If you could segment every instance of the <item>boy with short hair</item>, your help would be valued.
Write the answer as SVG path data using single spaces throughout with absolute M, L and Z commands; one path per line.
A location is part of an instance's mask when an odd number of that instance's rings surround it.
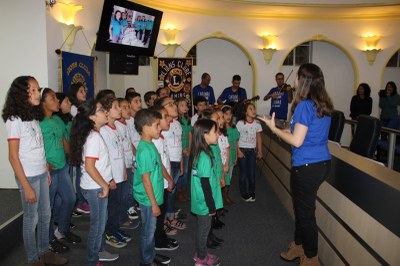
M 152 140 L 160 137 L 160 120 L 162 117 L 158 112 L 147 109 L 138 111 L 135 121 L 135 127 L 141 136 L 141 139 L 138 145 L 134 175 L 134 196 L 141 208 L 141 213 L 142 225 L 140 239 L 140 266 L 150 265 L 168 264 L 171 260 L 155 253 L 154 240 L 154 235 L 157 218 L 160 214 L 159 204 L 163 204 L 163 199 L 164 187 L 161 158 Z
M 157 96 L 156 92 L 152 91 L 149 91 L 144 94 L 144 100 L 148 108 L 150 108 L 154 106 L 154 103 L 157 98 Z
M 203 96 L 199 96 L 194 99 L 194 105 L 197 112 L 196 114 L 192 116 L 191 121 L 191 125 L 193 126 L 198 119 L 199 117 L 207 107 L 207 99 Z

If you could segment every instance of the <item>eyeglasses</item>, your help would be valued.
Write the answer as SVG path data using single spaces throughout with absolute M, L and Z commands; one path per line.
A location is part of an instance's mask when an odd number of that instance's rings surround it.
M 100 112 L 105 112 L 105 109 L 102 107 L 101 107 L 95 111 L 95 113 Z
M 175 101 L 170 101 L 172 102 L 169 102 L 163 105 L 163 107 L 167 106 L 171 107 L 175 105 L 176 104 Z

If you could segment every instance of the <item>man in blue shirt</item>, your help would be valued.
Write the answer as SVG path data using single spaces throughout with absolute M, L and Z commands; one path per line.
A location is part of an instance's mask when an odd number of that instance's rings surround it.
M 244 88 L 240 87 L 241 79 L 242 78 L 238 75 L 234 75 L 232 79 L 232 86 L 225 89 L 224 90 L 218 99 L 218 104 L 226 104 L 242 102 L 243 100 L 247 100 L 247 96 L 246 91 Z
M 201 77 L 201 83 L 195 86 L 193 89 L 192 96 L 193 94 L 193 101 L 196 101 L 196 99 L 198 96 L 202 96 L 206 98 L 208 102 L 209 105 L 213 105 L 215 102 L 214 89 L 210 86 L 209 86 L 211 79 L 210 75 L 207 73 L 203 73 Z
M 284 73 L 278 73 L 274 76 L 277 84 L 277 87 L 271 89 L 268 94 L 264 98 L 264 102 L 272 98 L 271 102 L 271 106 L 270 117 L 274 111 L 275 113 L 275 118 L 282 120 L 287 120 L 288 104 L 292 102 L 293 96 L 291 85 L 285 84 L 284 77 Z

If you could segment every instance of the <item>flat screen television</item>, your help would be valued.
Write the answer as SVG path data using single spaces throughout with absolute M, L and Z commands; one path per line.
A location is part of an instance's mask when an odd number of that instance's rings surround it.
M 125 0 L 105 0 L 104 3 L 95 49 L 99 51 L 104 51 L 149 56 L 153 56 L 158 35 L 163 12 L 158 10 L 154 9 Z

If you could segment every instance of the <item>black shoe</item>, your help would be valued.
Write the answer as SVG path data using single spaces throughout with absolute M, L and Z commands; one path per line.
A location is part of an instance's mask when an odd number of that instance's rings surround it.
M 210 239 L 208 239 L 207 242 L 207 248 L 212 249 L 219 249 L 221 246 L 222 245 L 218 243 L 214 241 L 213 241 Z
M 55 238 L 50 242 L 50 250 L 55 253 L 65 253 L 65 252 L 69 251 L 69 247 L 59 241 Z
M 75 218 L 82 217 L 82 213 L 75 211 L 72 212 L 72 217 L 77 217 Z
M 167 239 L 170 243 L 177 244 L 178 244 L 178 241 L 175 239 L 167 237 Z
M 76 235 L 69 231 L 68 230 L 65 234 L 64 232 L 64 236 L 65 237 L 61 238 L 69 243 L 74 243 L 72 244 L 80 243 L 82 241 L 80 237 Z
M 157 246 L 156 244 L 155 249 L 155 250 L 159 250 L 170 251 L 176 250 L 179 246 L 178 244 L 175 244 L 169 241 L 167 241 L 167 243 L 163 245 Z
M 170 263 L 171 261 L 171 259 L 167 256 L 159 254 L 156 254 L 153 262 L 160 264 L 162 264 L 166 265 Z
M 246 202 L 250 202 L 251 198 L 250 196 L 246 194 L 247 195 L 242 195 L 241 198 Z

